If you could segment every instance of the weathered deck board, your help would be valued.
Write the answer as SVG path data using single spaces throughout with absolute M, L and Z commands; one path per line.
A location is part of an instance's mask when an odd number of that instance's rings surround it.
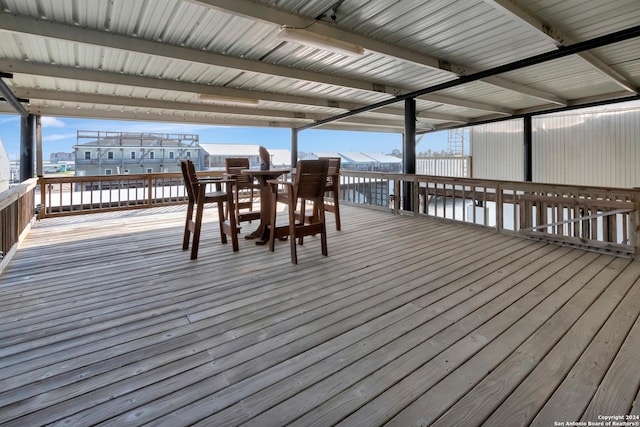
M 308 238 L 299 250 L 299 265 L 290 264 L 288 242 L 278 242 L 275 253 L 242 238 L 240 252 L 233 253 L 229 244 L 222 245 L 212 216 L 207 216 L 198 260 L 193 262 L 181 248 L 184 207 L 122 212 L 53 219 L 37 224 L 0 280 L 0 423 L 23 426 L 50 423 L 64 425 L 240 425 L 381 425 L 454 424 L 521 425 L 561 421 L 630 412 L 640 385 L 635 359 L 640 350 L 637 301 L 640 290 L 640 263 L 493 233 L 482 229 L 344 206 L 342 231 L 336 232 L 329 214 L 329 257 L 321 257 L 318 238 Z M 243 235 L 254 226 L 243 223 Z

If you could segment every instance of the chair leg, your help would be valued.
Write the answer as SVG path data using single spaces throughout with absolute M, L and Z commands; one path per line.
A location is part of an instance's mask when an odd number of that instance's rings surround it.
M 183 250 L 187 250 L 189 246 L 189 242 L 193 220 L 193 210 L 194 206 L 193 202 L 189 201 L 187 210 L 183 240 Z
M 333 190 L 335 191 L 331 192 L 333 193 L 334 208 L 334 212 L 336 228 L 337 232 L 341 230 L 340 214 L 339 205 L 338 201 L 339 197 L 338 191 Z
M 277 204 L 277 196 L 275 192 L 271 196 L 271 207 L 270 220 L 269 231 L 270 229 L 269 236 L 269 249 L 272 253 L 275 249 L 275 232 L 276 226 Z
M 321 202 L 317 204 L 320 205 L 318 212 L 319 220 L 322 225 L 321 232 L 321 246 L 323 256 L 328 256 L 327 240 L 326 225 L 326 218 L 324 206 Z
M 236 185 L 233 192 L 234 196 L 234 208 L 233 210 L 235 214 L 236 222 L 238 224 L 240 223 L 239 218 L 240 220 L 240 196 L 239 189 Z
M 223 204 L 220 200 L 217 203 L 219 222 L 219 226 L 221 238 L 221 243 L 226 244 L 227 242 L 227 234 L 225 231 L 225 224 L 224 209 Z
M 203 203 L 197 203 L 196 210 L 196 216 L 193 233 L 193 238 L 191 254 L 191 259 L 193 260 L 197 259 L 201 229 L 201 226 L 203 214 Z
M 299 222 L 302 226 L 303 225 L 305 224 L 306 212 L 306 200 L 302 199 L 301 200 L 300 213 Z M 304 235 L 305 234 L 301 233 L 298 239 L 298 244 L 302 246 L 304 242 Z
M 288 205 L 289 217 L 289 236 L 291 252 L 291 259 L 292 263 L 297 264 L 296 237 L 296 231 L 295 210 L 295 200 L 290 200 Z
M 238 224 L 236 220 L 235 216 L 231 215 L 229 217 L 229 228 L 233 251 L 235 252 L 239 251 L 239 247 L 238 238 L 239 230 L 237 224 Z M 233 195 L 230 195 L 227 200 L 226 206 L 229 207 L 229 210 L 233 209 L 234 206 Z

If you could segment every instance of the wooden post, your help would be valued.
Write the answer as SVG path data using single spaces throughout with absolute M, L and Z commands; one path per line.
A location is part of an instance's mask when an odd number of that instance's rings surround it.
M 40 192 L 41 196 L 40 199 L 41 209 L 38 216 L 39 219 L 46 217 L 46 194 L 48 190 L 47 186 L 45 182 L 44 177 L 39 177 L 38 182 L 39 180 Z
M 395 179 L 397 180 L 394 180 L 394 195 L 395 193 L 394 201 L 394 205 L 393 210 L 394 208 L 394 213 L 399 214 L 400 210 L 400 199 L 401 199 L 400 195 L 400 191 L 401 183 L 399 179 Z
M 414 174 L 413 179 L 413 202 L 414 200 L 413 206 L 414 216 L 419 216 L 419 193 L 420 189 L 418 180 L 416 176 Z
M 148 194 L 147 201 L 148 207 L 152 207 L 153 187 L 153 181 L 152 174 L 148 174 L 147 180 L 148 182 Z
M 496 203 L 495 201 L 496 209 L 496 230 L 498 233 L 502 233 L 503 227 L 504 207 L 503 202 L 503 189 L 501 184 L 497 184 L 496 189 Z M 515 203 L 514 208 L 515 210 Z
M 634 252 L 636 259 L 640 256 L 640 196 L 636 195 L 634 198 L 634 211 L 629 213 L 630 221 L 630 231 L 629 235 L 630 239 L 630 246 L 634 247 Z

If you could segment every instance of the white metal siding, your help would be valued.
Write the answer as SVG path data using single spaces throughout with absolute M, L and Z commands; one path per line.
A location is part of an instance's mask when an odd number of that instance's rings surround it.
M 612 106 L 601 112 L 586 111 L 562 113 L 533 119 L 533 146 L 532 151 L 533 181 L 546 183 L 619 187 L 640 187 L 640 147 L 640 108 L 637 104 L 633 107 Z M 524 175 L 522 120 L 514 120 L 470 128 L 473 177 L 488 179 L 522 180 Z
M 640 162 L 640 151 L 638 147 L 640 131 L 640 108 L 610 110 L 599 113 L 579 113 L 563 115 L 557 115 L 534 119 L 533 123 L 534 133 L 534 153 L 533 157 L 534 167 L 534 181 L 540 182 L 622 187 L 640 187 L 640 174 L 637 166 Z
M 503 122 L 477 126 L 470 128 L 470 136 L 472 155 L 472 177 L 484 179 L 514 180 L 519 181 L 523 180 L 524 174 L 523 145 L 522 140 L 523 120 L 512 120 Z

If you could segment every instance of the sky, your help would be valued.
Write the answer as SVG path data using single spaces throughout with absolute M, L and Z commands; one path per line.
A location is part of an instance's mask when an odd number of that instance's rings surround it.
M 199 143 L 224 143 L 255 144 L 264 146 L 268 149 L 282 148 L 291 149 L 291 133 L 290 129 L 274 128 L 233 127 L 195 124 L 143 122 L 51 117 L 42 117 L 42 132 L 43 160 L 48 160 L 51 152 L 73 152 L 73 146 L 78 144 L 76 131 L 100 131 L 199 134 Z M 299 133 L 298 146 L 300 152 L 346 152 L 350 151 L 365 152 L 390 153 L 395 149 L 402 150 L 402 134 L 320 130 L 310 129 Z M 20 150 L 20 120 L 18 115 L 0 114 L 0 137 L 11 160 L 18 158 Z M 447 148 L 447 132 L 436 132 L 424 136 L 417 146 L 417 152 L 429 150 L 440 151 Z M 81 139 L 80 143 L 90 141 Z

